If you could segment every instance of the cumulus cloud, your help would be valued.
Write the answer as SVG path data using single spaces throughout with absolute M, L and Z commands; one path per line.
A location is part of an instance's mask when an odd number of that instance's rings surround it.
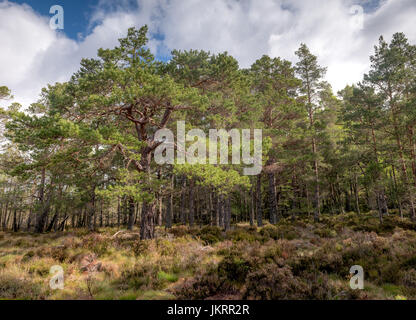
M 405 32 L 412 42 L 416 42 L 416 30 L 413 26 L 413 18 L 416 13 L 416 3 L 412 0 L 307 0 L 154 0 L 125 0 L 117 2 L 116 6 L 110 0 L 101 0 L 92 17 L 86 35 L 77 41 L 68 38 L 63 34 L 49 29 L 49 17 L 42 17 L 26 5 L 18 5 L 7 1 L 0 3 L 0 84 L 9 85 L 18 101 L 25 105 L 35 101 L 42 87 L 49 83 L 68 80 L 71 74 L 76 71 L 81 57 L 93 57 L 99 47 L 113 47 L 130 26 L 140 26 L 147 24 L 153 37 L 148 45 L 156 55 L 165 55 L 172 49 L 203 49 L 216 53 L 226 51 L 236 57 L 242 67 L 248 67 L 264 54 L 281 57 L 296 62 L 294 52 L 303 41 L 318 57 L 321 65 L 328 67 L 327 79 L 336 91 L 342 89 L 345 85 L 360 81 L 364 72 L 368 71 L 369 57 L 381 33 L 388 38 L 396 31 Z M 364 11 L 350 9 L 357 4 L 363 5 Z
M 66 81 L 78 69 L 81 58 L 95 57 L 98 47 L 113 47 L 118 44 L 118 39 L 124 35 L 129 27 L 137 24 L 138 19 L 145 24 L 151 20 L 147 15 L 140 20 L 141 14 L 130 14 L 122 12 L 114 12 L 103 17 L 87 36 L 79 41 L 71 40 L 62 33 L 51 30 L 49 26 L 49 17 L 43 17 L 39 15 L 26 5 L 19 5 L 9 2 L 0 2 L 0 39 L 1 43 L 0 58 L 0 85 L 6 85 L 11 89 L 16 101 L 25 106 L 29 105 L 37 100 L 42 88 L 49 84 Z

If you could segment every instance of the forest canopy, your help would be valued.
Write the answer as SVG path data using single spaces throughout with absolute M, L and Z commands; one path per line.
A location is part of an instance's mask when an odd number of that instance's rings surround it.
M 92 231 L 109 226 L 139 227 L 141 240 L 155 238 L 155 225 L 170 228 L 175 224 L 214 225 L 229 231 L 234 223 L 245 222 L 262 226 L 266 220 L 275 225 L 281 218 L 312 215 L 317 222 L 324 213 L 335 215 L 347 212 L 376 211 L 381 224 L 386 214 L 395 213 L 403 218 L 415 220 L 416 154 L 416 46 L 411 45 L 403 33 L 396 33 L 389 43 L 381 36 L 369 61 L 370 70 L 361 81 L 334 94 L 329 83 L 324 81 L 326 69 L 304 43 L 296 52 L 297 60 L 295 64 L 281 58 L 261 57 L 248 69 L 240 68 L 237 60 L 226 52 L 217 54 L 198 50 L 174 50 L 169 62 L 158 61 L 146 45 L 148 30 L 145 26 L 139 29 L 131 28 L 114 49 L 99 49 L 95 59 L 83 59 L 78 70 L 68 82 L 51 84 L 42 90 L 40 99 L 26 109 L 15 103 L 1 111 L 2 123 L 2 152 L 0 162 L 0 225 L 3 230 L 45 232 L 85 227 Z M 154 135 L 160 129 L 176 130 L 178 121 L 185 121 L 187 130 L 200 129 L 208 135 L 210 129 L 262 129 L 262 172 L 255 176 L 245 176 L 243 164 L 155 164 L 154 153 L 161 143 Z M 0 86 L 0 99 L 8 99 L 12 93 L 6 86 Z

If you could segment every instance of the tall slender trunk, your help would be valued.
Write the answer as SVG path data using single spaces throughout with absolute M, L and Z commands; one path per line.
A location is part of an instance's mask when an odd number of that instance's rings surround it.
M 17 232 L 18 231 L 17 218 L 17 209 L 14 209 L 13 214 L 13 232 Z
M 354 188 L 355 203 L 356 211 L 359 215 L 360 213 L 359 199 L 358 184 L 358 180 L 357 175 L 355 175 Z
M 224 223 L 225 231 L 226 231 L 230 230 L 231 212 L 231 206 L 230 197 L 228 194 L 225 201 L 224 210 L 225 208 L 224 217 Z
M 94 185 L 90 195 L 90 200 L 87 206 L 88 210 L 87 211 L 87 224 L 89 231 L 94 231 L 95 229 L 94 219 L 95 215 L 95 187 Z
M 220 215 L 221 215 L 220 195 L 218 194 L 216 194 L 215 199 L 215 225 L 218 227 L 220 227 Z
M 140 232 L 140 236 L 141 240 L 153 239 L 155 233 L 154 222 L 155 202 L 151 202 L 145 201 L 143 202 L 142 211 L 141 223 Z
M 194 223 L 195 212 L 194 199 L 194 181 L 192 180 L 190 180 L 189 195 L 189 223 L 190 227 L 193 227 Z
M 172 199 L 173 195 L 172 194 L 167 198 L 166 205 L 166 212 L 165 225 L 167 229 L 173 228 L 172 227 Z
M 41 172 L 41 178 L 39 188 L 39 200 L 38 211 L 36 219 L 36 226 L 35 231 L 38 233 L 42 233 L 43 231 L 45 221 L 44 212 L 46 208 L 44 208 L 44 200 L 45 188 L 46 174 L 46 170 L 44 167 Z
M 414 128 L 413 126 L 409 126 L 408 130 L 409 134 L 409 140 L 411 157 L 412 161 L 411 164 L 412 166 L 413 182 L 416 187 L 416 145 L 414 137 Z
M 269 173 L 268 175 L 269 181 L 269 202 L 270 222 L 272 224 L 276 224 L 277 222 L 277 199 L 276 194 L 275 177 L 273 173 Z
M 251 192 L 251 201 L 250 216 L 249 218 L 250 222 L 250 226 L 254 226 L 255 212 L 255 192 L 254 187 L 253 185 Z
M 398 195 L 398 185 L 396 177 L 396 170 L 394 165 L 392 165 L 392 172 L 394 185 L 395 191 L 395 197 L 397 201 L 400 217 L 403 218 L 402 204 L 399 196 Z
M 28 217 L 26 230 L 29 231 L 30 231 L 32 219 L 32 213 L 33 213 L 32 209 L 32 205 L 31 205 L 29 210 L 29 214 Z
M 100 201 L 100 228 L 104 227 L 103 226 L 103 201 Z
M 314 163 L 315 186 L 314 209 L 315 207 L 314 214 L 314 219 L 316 222 L 319 221 L 320 213 L 320 196 L 319 175 L 319 170 L 317 156 L 317 152 L 316 141 L 315 136 L 312 140 L 313 150 L 313 154 L 315 158 Z
M 219 226 L 222 228 L 224 228 L 225 225 L 224 224 L 225 220 L 224 219 L 225 212 L 224 197 L 223 195 L 219 195 L 219 200 L 218 204 L 219 204 L 218 210 L 219 216 Z
M 209 192 L 208 198 L 209 196 L 208 202 L 209 218 L 209 223 L 212 227 L 213 223 L 213 205 L 212 192 Z
M 257 223 L 258 227 L 262 227 L 263 225 L 263 220 L 262 213 L 263 215 L 262 208 L 262 203 L 261 184 L 261 175 L 260 173 L 257 177 L 257 186 L 256 193 L 257 219 Z
M 402 144 L 399 129 L 397 122 L 397 117 L 395 107 L 392 103 L 391 109 L 396 141 L 401 165 L 402 175 L 402 180 L 404 185 L 406 189 L 405 190 L 408 196 L 410 205 L 410 215 L 412 220 L 416 220 L 416 215 L 414 203 L 413 192 L 409 189 L 411 189 L 408 181 L 406 163 L 404 157 L 403 145 Z M 393 101 L 392 97 L 390 97 L 390 101 Z
M 184 176 L 183 178 L 183 186 L 181 194 L 181 198 L 180 215 L 180 219 L 181 223 L 185 225 L 186 223 L 186 213 L 185 209 L 186 207 L 185 202 L 186 184 L 186 180 Z
M 129 197 L 128 202 L 128 216 L 127 229 L 131 231 L 131 229 L 132 231 L 134 226 L 135 212 L 135 203 L 133 198 L 131 197 Z
M 166 209 L 166 217 L 165 222 L 166 228 L 172 228 L 173 212 L 173 199 L 174 181 L 174 175 L 172 172 L 171 179 L 171 190 L 172 190 L 170 194 L 167 198 Z
M 2 221 L 2 227 L 3 231 L 6 231 L 7 227 L 7 216 L 9 204 L 9 201 L 6 201 L 6 203 L 4 213 L 4 217 Z
M 160 228 L 163 224 L 163 197 L 159 197 L 158 202 L 158 215 L 157 219 L 158 221 L 158 225 Z
M 117 207 L 117 226 L 120 227 L 121 219 L 121 213 L 120 198 L 118 198 Z

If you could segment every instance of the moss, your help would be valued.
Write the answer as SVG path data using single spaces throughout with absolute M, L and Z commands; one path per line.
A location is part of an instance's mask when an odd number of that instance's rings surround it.
M 399 286 L 392 284 L 385 284 L 381 286 L 387 296 L 393 297 L 398 295 L 402 295 L 402 288 Z
M 136 300 L 138 296 L 138 293 L 137 293 L 133 291 L 129 291 L 129 292 L 122 294 L 119 298 L 119 300 Z
M 174 282 L 178 281 L 178 276 L 174 274 L 167 273 L 162 271 L 161 270 L 158 274 L 158 278 L 161 280 L 169 282 Z

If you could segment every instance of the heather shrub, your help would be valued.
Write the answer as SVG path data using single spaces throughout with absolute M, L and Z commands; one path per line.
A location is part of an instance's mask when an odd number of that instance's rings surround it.
M 41 285 L 25 278 L 17 278 L 11 275 L 0 274 L 0 299 L 26 299 L 30 300 L 37 299 L 43 299 L 44 295 Z
M 227 239 L 231 240 L 235 242 L 247 241 L 248 242 L 262 241 L 262 237 L 258 232 L 251 228 L 243 228 L 239 227 L 227 232 Z
M 268 225 L 266 226 L 260 230 L 259 234 L 265 238 L 263 239 L 272 239 L 277 240 L 280 238 L 279 229 L 276 227 L 272 225 Z
M 266 264 L 259 269 L 252 272 L 247 276 L 246 288 L 243 295 L 244 299 L 278 300 L 289 299 L 296 299 L 302 297 L 302 293 L 307 290 L 307 286 L 292 274 L 291 269 L 287 266 L 283 267 L 279 267 L 274 264 Z
M 223 240 L 224 239 L 222 230 L 218 227 L 214 226 L 206 226 L 201 229 L 197 234 L 199 237 L 205 244 L 210 245 L 217 243 Z
M 195 300 L 202 300 L 211 297 L 223 294 L 227 294 L 234 293 L 237 291 L 229 282 L 219 276 L 216 266 L 208 266 L 206 271 L 198 274 L 194 277 L 176 287 L 173 292 L 178 299 Z

